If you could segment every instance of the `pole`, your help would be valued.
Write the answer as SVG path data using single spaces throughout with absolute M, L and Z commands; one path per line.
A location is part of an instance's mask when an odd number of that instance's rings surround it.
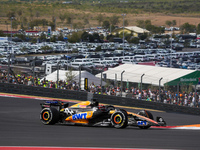
M 11 42 L 12 40 L 12 23 L 13 17 L 11 17 Z
M 115 72 L 115 82 L 114 86 L 117 86 L 117 74 Z
M 160 78 L 159 83 L 159 99 L 161 102 L 160 92 L 160 88 L 161 80 L 164 78 Z
M 57 87 L 58 89 L 59 79 L 59 66 L 60 62 L 58 62 L 57 65 Z
M 10 78 L 9 73 L 10 75 L 10 55 L 9 53 L 8 60 L 8 66 L 7 79 L 7 83 L 9 83 Z
M 81 64 L 79 67 L 79 92 L 81 88 Z
M 122 14 L 123 18 L 123 57 L 124 55 L 124 18 L 126 15 L 127 14 Z
M 104 67 L 101 72 L 101 95 L 102 93 L 102 79 Z
M 172 57 L 170 57 L 170 67 L 172 67 Z M 171 36 L 171 51 L 172 49 L 172 34 Z
M 68 55 L 67 58 L 67 71 L 68 69 L 68 64 L 69 66 L 68 59 Z
M 140 86 L 141 90 L 141 100 L 142 98 L 142 79 L 145 74 L 144 73 L 141 77 L 141 88 Z
M 196 90 L 197 86 L 196 84 L 195 87 L 195 101 L 197 101 L 197 88 Z M 194 104 L 194 108 L 195 107 L 198 105 L 195 106 Z M 194 103 L 196 104 L 196 102 Z
M 178 82 L 177 85 L 177 104 L 179 104 L 179 86 L 180 82 Z
M 33 67 L 32 65 L 33 69 L 32 67 L 33 74 L 33 76 L 32 83 L 34 87 L 35 85 L 35 81 L 34 83 L 35 75 L 35 57 L 33 61 L 32 62 Z
M 11 56 L 11 61 L 12 59 L 12 20 L 15 18 L 11 17 L 11 54 L 10 52 Z M 12 60 L 10 63 L 12 64 Z
M 121 97 L 122 95 L 123 83 L 122 84 L 123 78 L 123 74 L 125 71 L 125 70 L 121 72 Z
M 101 95 L 102 93 L 102 70 L 101 72 Z

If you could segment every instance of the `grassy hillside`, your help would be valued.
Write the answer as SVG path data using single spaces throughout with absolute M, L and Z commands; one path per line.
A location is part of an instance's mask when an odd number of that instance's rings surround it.
M 69 27 L 85 28 L 95 26 L 100 26 L 106 20 L 110 21 L 113 16 L 117 16 L 119 19 L 115 25 L 122 26 L 122 18 L 121 14 L 126 12 L 127 16 L 125 18 L 129 25 L 136 25 L 138 20 L 151 20 L 152 24 L 157 25 L 165 25 L 166 20 L 176 20 L 178 26 L 186 22 L 188 22 L 197 25 L 200 21 L 200 8 L 200 1 L 196 0 L 132 0 L 124 1 L 116 0 L 76 0 L 72 0 L 70 4 L 64 4 L 59 0 L 8 0 L 0 0 L 0 29 L 5 30 L 9 30 L 11 22 L 10 16 L 15 16 L 15 20 L 13 22 L 13 28 L 18 29 L 22 27 L 26 29 L 31 26 L 31 23 L 35 20 L 44 21 L 38 25 L 44 28 L 52 22 L 56 23 L 57 27 Z

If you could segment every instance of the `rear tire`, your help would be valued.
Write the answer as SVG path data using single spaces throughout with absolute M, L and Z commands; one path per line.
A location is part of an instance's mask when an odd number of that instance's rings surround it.
M 140 115 L 146 117 L 150 119 L 154 120 L 153 116 L 149 111 L 143 110 L 137 113 Z M 143 129 L 147 129 L 151 127 L 150 125 L 148 126 L 139 126 L 139 128 Z
M 125 110 L 118 110 L 120 111 L 116 111 L 116 112 L 112 114 L 111 118 L 111 122 L 114 127 L 119 129 L 120 128 L 126 128 L 128 124 L 128 120 L 127 113 Z
M 52 125 L 58 122 L 59 120 L 59 113 L 57 109 L 52 107 L 48 108 L 45 108 L 41 111 L 40 115 L 40 119 L 43 124 L 48 125 Z

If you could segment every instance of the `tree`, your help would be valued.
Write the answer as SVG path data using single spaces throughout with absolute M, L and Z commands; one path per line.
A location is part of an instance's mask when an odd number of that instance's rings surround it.
M 73 32 L 73 34 L 71 36 L 68 41 L 71 43 L 73 43 L 80 42 L 81 38 L 82 32 Z
M 139 38 L 137 37 L 134 37 L 130 38 L 128 42 L 136 44 L 140 43 L 139 42 Z
M 72 24 L 73 23 L 73 19 L 72 16 L 66 16 L 66 23 L 68 24 Z
M 45 19 L 40 20 L 42 21 L 43 31 L 44 29 L 44 28 L 47 24 L 48 26 L 48 21 Z
M 146 27 L 151 25 L 151 21 L 149 20 L 138 20 L 136 21 L 137 25 L 138 26 L 142 28 L 148 28 Z
M 83 41 L 87 41 L 88 43 L 89 39 L 89 33 L 87 32 L 83 32 L 83 34 L 81 36 L 81 40 Z
M 56 42 L 56 36 L 54 34 L 50 39 L 51 42 Z
M 145 40 L 148 36 L 148 33 L 144 33 L 144 34 L 139 35 L 139 37 L 141 40 Z
M 31 22 L 33 19 L 33 15 L 34 17 L 32 7 L 29 7 L 28 10 L 30 14 Z
M 31 41 L 31 43 L 37 43 L 37 39 L 36 38 L 32 38 Z
M 144 24 L 145 22 L 145 26 L 150 25 L 151 25 L 151 20 L 145 20 Z
M 12 22 L 12 27 L 13 29 L 17 29 L 18 27 L 18 21 L 14 20 Z
M 10 20 L 11 17 L 15 17 L 15 12 L 13 11 L 7 13 L 8 20 Z
M 129 25 L 128 20 L 124 20 L 124 26 L 128 26 Z
M 65 73 L 67 74 L 64 75 L 66 75 L 66 79 L 67 81 L 71 81 L 71 82 L 75 81 L 75 77 L 76 75 L 72 73 L 72 70 L 67 70 L 69 71 Z
M 1 29 L 0 32 L 0 37 L 4 37 L 5 35 Z
M 20 19 L 20 22 L 22 22 L 21 16 L 22 16 L 23 11 L 21 9 L 17 11 L 17 13 Z
M 23 11 L 20 9 L 17 11 L 17 13 L 19 17 L 22 16 Z
M 196 32 L 196 26 L 194 25 L 192 25 L 187 22 L 187 23 L 184 24 L 180 26 L 180 29 L 181 33 L 192 33 Z
M 172 26 L 175 26 L 176 24 L 176 20 L 172 20 Z
M 137 20 L 136 22 L 137 26 L 142 27 L 140 28 L 144 28 L 145 24 L 144 20 Z
M 97 16 L 98 24 L 101 25 L 101 23 L 102 23 L 104 18 L 102 14 L 100 14 Z
M 166 25 L 170 27 L 172 24 L 172 22 L 168 20 L 165 22 Z
M 110 23 L 113 25 L 115 25 L 119 23 L 119 16 L 113 15 L 114 16 L 110 17 Z
M 51 26 L 52 31 L 55 31 L 55 22 L 51 22 L 50 21 L 49 26 Z
M 59 17 L 62 23 L 63 22 L 64 22 L 66 18 L 65 14 L 60 14 Z
M 164 33 L 165 29 L 164 27 L 159 27 L 152 25 L 146 25 L 146 29 L 150 31 L 152 31 L 150 32 L 155 34 L 158 33 L 162 34 L 160 33 Z
M 198 24 L 197 27 L 196 31 L 198 35 L 200 32 L 200 24 Z
M 48 50 L 52 50 L 52 47 L 51 47 L 47 45 L 46 46 L 42 46 L 41 49 L 41 50 L 45 50 L 43 51 Z
M 40 17 L 40 12 L 38 11 L 37 10 L 35 15 L 37 18 Z
M 24 34 L 15 34 L 15 37 L 17 37 L 21 39 L 22 40 L 26 40 L 26 35 Z
M 40 36 L 40 40 L 42 41 L 46 41 L 46 34 L 42 33 Z
M 97 46 L 95 50 L 96 52 L 100 52 L 102 50 L 101 47 L 102 46 Z
M 64 41 L 64 38 L 62 33 L 61 32 L 58 36 L 58 41 Z
M 110 28 L 110 24 L 108 20 L 103 21 L 103 25 L 102 23 L 103 28 L 108 29 Z
M 96 42 L 100 42 L 100 37 L 98 33 L 93 33 L 93 35 L 92 35 L 94 39 L 95 43 Z M 97 41 L 95 41 L 95 40 L 96 40 Z
M 103 40 L 104 39 L 104 35 L 102 34 L 100 34 L 100 39 Z

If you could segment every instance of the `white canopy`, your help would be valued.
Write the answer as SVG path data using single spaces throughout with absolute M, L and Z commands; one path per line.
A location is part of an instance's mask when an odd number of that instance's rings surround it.
M 97 77 L 96 77 L 90 73 L 86 71 L 81 71 L 81 78 L 88 78 L 88 85 L 92 84 L 93 83 L 97 86 L 99 86 L 101 83 L 101 79 Z M 46 80 L 49 80 L 55 82 L 57 81 L 57 71 L 54 71 L 54 72 L 46 76 Z M 70 72 L 69 71 L 61 70 L 59 70 L 59 80 L 67 81 L 66 80 L 66 72 Z M 72 75 L 76 76 L 75 77 L 75 79 L 74 79 L 78 84 L 79 80 L 79 71 L 72 71 Z M 106 84 L 103 80 L 102 83 L 103 87 Z
M 161 84 L 160 84 L 162 87 L 166 83 L 173 80 L 188 74 L 189 74 L 196 71 L 194 70 L 179 69 L 173 68 L 159 67 L 146 65 L 130 64 L 124 64 L 117 67 L 109 69 L 102 74 L 106 74 L 107 79 L 114 80 L 115 80 L 115 73 L 117 76 L 117 81 L 121 81 L 121 73 L 124 71 L 122 79 L 125 82 L 129 82 L 140 83 L 141 81 L 141 77 L 144 73 L 144 75 L 142 78 L 142 83 L 155 85 L 159 87 L 159 81 L 162 77 Z M 101 77 L 101 74 L 97 74 L 96 77 Z
M 149 31 L 145 29 L 135 26 L 127 26 L 129 27 L 124 27 L 127 29 L 133 31 L 137 33 L 146 33 L 144 32 L 149 33 Z

